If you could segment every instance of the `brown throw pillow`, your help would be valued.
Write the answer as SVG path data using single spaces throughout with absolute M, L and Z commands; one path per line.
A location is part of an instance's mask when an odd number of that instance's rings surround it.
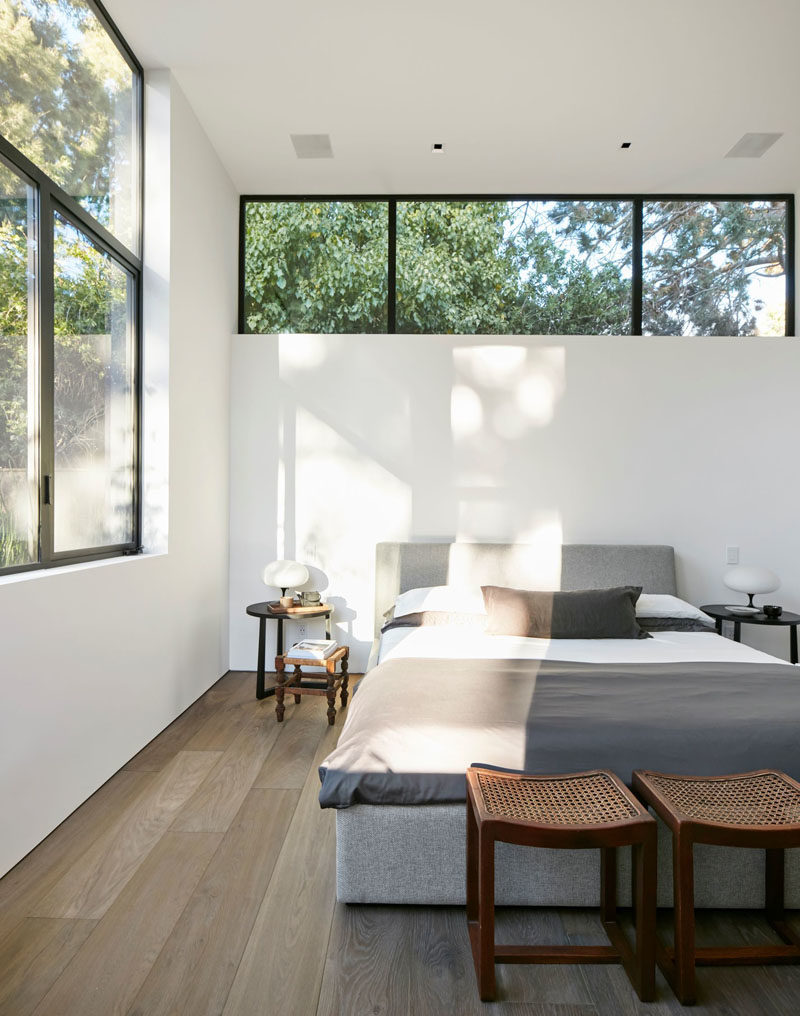
M 525 591 L 495 586 L 482 586 L 488 618 L 487 634 L 560 639 L 582 639 L 613 638 L 636 639 L 647 636 L 636 622 L 635 603 L 642 591 L 642 587 L 628 586 L 603 589 L 556 592 Z

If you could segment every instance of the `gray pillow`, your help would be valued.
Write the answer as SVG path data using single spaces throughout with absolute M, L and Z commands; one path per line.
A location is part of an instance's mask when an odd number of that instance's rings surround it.
M 649 637 L 640 627 L 636 619 L 635 604 L 643 588 L 636 586 L 626 586 L 603 589 L 556 592 L 525 591 L 495 586 L 482 586 L 488 618 L 487 634 L 560 639 L 585 639 L 608 638 L 636 639 Z

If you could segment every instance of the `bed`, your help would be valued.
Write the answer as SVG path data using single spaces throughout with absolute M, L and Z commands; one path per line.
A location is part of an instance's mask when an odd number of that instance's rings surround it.
M 628 781 L 633 767 L 706 774 L 776 766 L 800 778 L 796 734 L 800 729 L 800 697 L 793 666 L 704 630 L 655 630 L 645 639 L 539 639 L 492 635 L 456 622 L 380 631 L 399 594 L 422 587 L 492 584 L 517 588 L 578 590 L 634 585 L 653 599 L 677 594 L 673 548 L 649 545 L 564 545 L 557 560 L 533 546 L 498 544 L 384 543 L 376 551 L 376 638 L 369 671 L 353 700 L 337 747 L 322 764 L 320 804 L 337 809 L 337 899 L 351 903 L 459 904 L 464 902 L 464 768 L 474 761 L 541 772 L 561 772 L 608 766 Z M 597 906 L 599 898 L 597 851 L 530 851 L 504 843 L 497 855 L 497 901 L 502 904 Z M 707 847 L 696 851 L 696 897 L 698 906 L 758 907 L 763 904 L 763 852 Z M 670 846 L 663 828 L 659 852 L 659 899 L 662 906 L 671 902 Z M 800 906 L 800 851 L 787 851 L 787 905 Z M 627 887 L 627 852 L 620 851 L 620 886 Z

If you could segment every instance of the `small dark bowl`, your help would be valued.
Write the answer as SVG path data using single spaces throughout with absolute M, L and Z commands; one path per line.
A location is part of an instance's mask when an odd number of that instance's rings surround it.
M 774 605 L 763 605 L 762 609 L 764 614 L 768 617 L 773 618 L 777 618 L 781 616 L 783 610 L 782 606 Z

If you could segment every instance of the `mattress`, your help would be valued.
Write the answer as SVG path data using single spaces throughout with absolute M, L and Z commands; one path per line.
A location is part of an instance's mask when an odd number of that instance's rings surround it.
M 626 639 L 556 640 L 487 635 L 483 632 L 457 626 L 433 626 L 429 627 L 391 629 L 381 636 L 377 662 L 402 659 L 505 659 L 550 660 L 606 663 L 715 662 L 779 664 L 783 661 L 750 647 L 719 636 L 714 632 L 665 631 L 653 633 L 650 639 Z

